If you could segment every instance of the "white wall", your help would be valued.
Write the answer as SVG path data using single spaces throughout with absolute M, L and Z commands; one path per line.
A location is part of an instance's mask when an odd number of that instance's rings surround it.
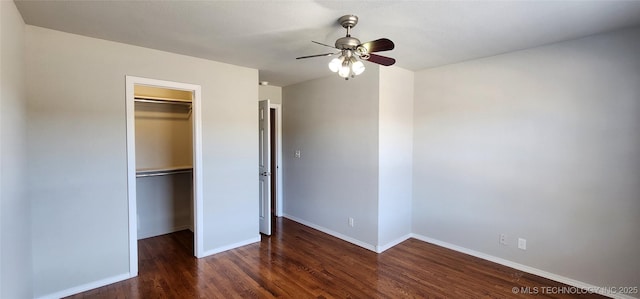
M 26 193 L 26 174 L 25 170 L 26 162 L 26 100 L 24 66 L 24 47 L 25 25 L 13 1 L 0 1 L 0 135 L 0 298 L 32 298 L 30 205 Z
M 638 232 L 640 225 L 640 60 L 640 29 L 632 29 L 421 71 L 416 74 L 414 113 L 414 186 L 413 231 L 420 235 L 580 281 L 601 286 L 640 286 L 640 240 Z M 527 251 L 517 249 L 517 237 L 527 238 Z M 499 245 L 499 233 L 508 234 L 508 246 Z
M 289 86 L 283 88 L 283 112 L 284 211 L 286 216 L 321 229 L 358 241 L 368 248 L 374 248 L 377 243 L 377 234 L 378 130 L 378 70 L 372 67 L 355 79 L 346 81 L 336 75 Z M 355 221 L 354 228 L 348 225 L 348 217 L 353 217 Z M 301 150 L 301 157 L 297 159 L 293 156 L 296 150 Z
M 271 104 L 281 104 L 282 102 L 282 87 L 267 85 L 259 85 L 259 100 L 264 100 L 269 99 Z
M 33 252 L 35 297 L 63 293 L 68 289 L 129 273 L 128 234 L 125 93 L 125 76 L 129 75 L 202 85 L 203 152 L 204 248 L 206 252 L 215 252 L 234 245 L 259 240 L 257 212 L 257 129 L 256 106 L 258 74 L 257 70 L 60 32 L 27 25 L 26 35 L 28 98 L 28 164 L 30 195 L 33 206 Z
M 378 251 L 387 249 L 410 236 L 411 232 L 412 198 L 413 119 L 414 77 L 413 72 L 396 67 L 385 67 L 380 69 L 379 90 L 379 132 L 378 209 L 379 213 L 378 228 Z

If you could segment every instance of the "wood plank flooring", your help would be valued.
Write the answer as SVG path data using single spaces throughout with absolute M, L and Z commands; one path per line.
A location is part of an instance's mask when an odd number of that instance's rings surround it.
M 533 298 L 532 294 L 513 293 L 511 289 L 538 291 L 536 298 L 606 298 L 595 294 L 549 294 L 543 287 L 568 287 L 556 282 L 414 239 L 410 239 L 380 254 L 369 251 L 290 220 L 278 217 L 275 221 L 275 234 L 270 237 L 263 236 L 261 242 L 221 253 L 198 260 L 192 256 L 193 239 L 192 232 L 184 231 L 139 241 L 139 276 L 134 278 L 76 295 L 68 298 L 310 298 Z M 572 289 L 565 289 L 564 293 L 570 293 Z

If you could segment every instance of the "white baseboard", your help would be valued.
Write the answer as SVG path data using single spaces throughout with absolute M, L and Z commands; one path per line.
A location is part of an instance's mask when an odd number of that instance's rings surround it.
M 291 215 L 285 214 L 284 217 L 293 221 L 297 222 L 315 229 L 335 237 L 343 240 L 371 251 L 377 252 L 376 246 L 369 244 L 348 236 L 342 234 L 326 228 L 303 220 Z
M 261 241 L 261 239 L 260 235 L 256 236 L 256 237 L 235 243 L 219 247 L 209 250 L 207 250 L 200 256 L 197 258 L 202 258 L 219 253 L 233 249 Z
M 91 290 L 128 279 L 134 277 L 129 274 L 131 273 L 122 274 L 107 278 L 92 282 L 60 291 L 50 294 L 39 297 L 36 299 L 57 299 L 70 296 L 76 294 Z
M 615 294 L 607 293 L 605 288 L 596 286 L 559 275 L 535 268 L 510 261 L 483 253 L 452 244 L 428 237 L 416 234 L 412 234 L 411 237 L 419 240 L 446 248 L 476 257 L 499 264 L 525 272 L 562 283 L 567 285 L 594 292 L 611 298 L 622 299 L 634 299 L 635 297 L 623 294 Z
M 410 233 L 390 242 L 384 245 L 380 245 L 376 246 L 376 251 L 377 253 L 381 253 L 399 244 L 412 237 L 414 235 Z

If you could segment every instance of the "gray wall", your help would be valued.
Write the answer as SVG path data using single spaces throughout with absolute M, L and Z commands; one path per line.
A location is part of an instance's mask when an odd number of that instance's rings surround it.
M 284 203 L 286 216 L 372 250 L 383 251 L 409 237 L 411 233 L 413 122 L 413 73 L 396 67 L 382 68 L 371 65 L 363 74 L 349 81 L 334 76 L 283 87 L 283 97 L 285 105 L 283 121 Z M 295 158 L 295 150 L 301 150 L 301 158 Z M 348 221 L 351 216 L 354 220 L 354 227 L 350 227 Z
M 269 99 L 271 104 L 281 104 L 282 102 L 282 87 L 267 85 L 260 85 L 259 88 L 259 100 L 264 100 Z
M 607 34 L 421 71 L 416 74 L 414 122 L 414 188 L 413 233 L 599 286 L 640 286 L 640 236 L 638 232 L 640 225 L 640 127 L 640 28 Z M 527 238 L 527 251 L 517 249 L 517 237 Z M 508 234 L 508 246 L 499 245 L 499 233 Z
M 283 125 L 284 209 L 285 215 L 365 243 L 371 248 L 377 244 L 378 213 L 377 209 L 378 155 L 378 69 L 372 67 L 353 80 L 346 81 L 336 75 L 289 86 L 283 88 Z M 348 217 L 353 217 L 355 224 L 353 228 L 348 225 Z M 294 154 L 296 150 L 301 150 L 301 158 L 295 158 Z
M 378 165 L 379 169 L 378 190 L 378 209 L 379 213 L 378 228 L 378 251 L 386 249 L 409 237 L 411 232 L 412 202 L 412 166 L 413 144 L 413 98 L 414 74 L 410 71 L 395 67 L 385 67 L 379 69 L 380 74 L 379 87 L 379 110 L 378 123 L 379 139 L 378 143 L 379 151 Z
M 42 296 L 127 273 L 129 268 L 125 103 L 125 75 L 197 84 L 202 86 L 204 209 L 204 250 L 209 251 L 256 239 L 258 235 L 257 174 L 257 129 L 256 107 L 258 74 L 257 70 L 60 32 L 27 25 L 26 43 L 28 116 L 29 195 L 32 201 L 33 250 L 35 296 Z
M 30 206 L 26 193 L 26 174 L 25 170 L 26 162 L 26 100 L 24 66 L 24 23 L 13 1 L 0 1 L 0 135 L 0 298 L 32 298 L 31 261 L 31 237 Z

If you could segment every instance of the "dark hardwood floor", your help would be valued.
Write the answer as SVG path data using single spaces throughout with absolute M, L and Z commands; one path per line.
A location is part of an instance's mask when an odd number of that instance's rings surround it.
M 76 298 L 276 298 L 459 298 L 606 298 L 595 294 L 570 295 L 564 294 L 548 294 L 558 292 L 542 287 L 564 287 L 559 283 L 414 239 L 410 239 L 380 254 L 369 251 L 290 220 L 279 218 L 275 221 L 275 234 L 270 237 L 263 236 L 261 242 L 221 253 L 198 260 L 192 256 L 193 239 L 192 232 L 184 231 L 139 241 L 139 277 L 68 297 Z M 527 288 L 538 295 L 521 294 Z M 512 288 L 519 288 L 517 295 Z

